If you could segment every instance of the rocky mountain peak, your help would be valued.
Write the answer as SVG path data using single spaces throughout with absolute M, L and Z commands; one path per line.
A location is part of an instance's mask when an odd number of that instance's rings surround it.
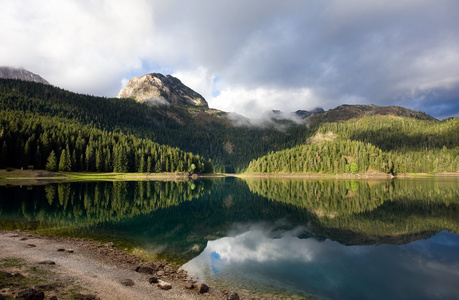
M 140 102 L 149 102 L 159 104 L 169 104 L 189 106 L 200 107 L 208 107 L 206 100 L 199 94 L 182 83 L 179 79 L 169 75 L 165 76 L 158 73 L 152 73 L 139 77 L 132 78 L 128 83 L 119 93 L 117 97 L 120 98 L 132 98 Z
M 24 69 L 8 67 L 0 67 L 0 78 L 11 79 L 15 79 L 27 81 L 37 82 L 49 85 L 49 82 L 44 79 L 40 76 Z

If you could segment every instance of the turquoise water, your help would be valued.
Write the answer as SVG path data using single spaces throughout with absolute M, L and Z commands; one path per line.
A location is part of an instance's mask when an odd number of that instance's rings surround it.
M 229 178 L 223 179 L 176 182 L 89 182 L 54 184 L 42 186 L 0 187 L 0 229 L 29 229 L 40 233 L 79 237 L 87 237 L 103 241 L 113 241 L 118 247 L 151 259 L 165 259 L 178 263 L 197 278 L 220 288 L 237 290 L 246 295 L 290 297 L 296 298 L 358 299 L 459 299 L 459 180 L 455 178 L 443 178 L 391 180 L 304 180 L 258 179 L 244 180 Z

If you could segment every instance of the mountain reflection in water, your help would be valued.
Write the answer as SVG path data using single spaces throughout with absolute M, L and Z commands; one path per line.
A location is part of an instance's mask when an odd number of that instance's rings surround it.
M 46 234 L 93 238 L 104 242 L 112 241 L 121 249 L 126 249 L 150 259 L 167 259 L 181 264 L 201 278 L 229 288 L 248 286 L 247 290 L 257 293 L 271 289 L 304 296 L 310 294 L 334 298 L 410 298 L 411 293 L 422 298 L 439 298 L 459 294 L 452 281 L 458 281 L 459 188 L 459 178 L 442 178 L 383 180 L 240 179 L 228 178 L 224 179 L 175 182 L 88 182 L 53 184 L 23 188 L 10 186 L 0 187 L 0 229 L 30 229 Z M 414 292 L 415 284 L 424 285 Z M 423 284 L 428 279 L 431 285 Z

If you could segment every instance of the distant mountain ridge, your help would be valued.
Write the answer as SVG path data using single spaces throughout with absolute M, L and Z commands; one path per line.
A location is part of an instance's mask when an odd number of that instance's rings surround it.
M 343 105 L 325 112 L 318 111 L 303 119 L 299 117 L 292 118 L 290 113 L 272 112 L 273 118 L 269 114 L 266 122 L 260 123 L 236 120 L 232 114 L 202 106 L 182 105 L 169 105 L 153 106 L 131 99 L 107 98 L 73 93 L 53 86 L 19 80 L 0 79 L 0 112 L 7 114 L 13 111 L 49 117 L 58 117 L 82 124 L 89 124 L 107 132 L 121 132 L 134 135 L 138 138 L 149 139 L 159 144 L 178 148 L 212 160 L 215 170 L 225 172 L 243 172 L 250 161 L 269 153 L 306 144 L 309 138 L 315 135 L 318 128 L 341 128 L 349 120 L 356 124 L 368 123 L 369 116 L 373 122 L 384 124 L 370 133 L 357 132 L 359 139 L 368 138 L 384 150 L 394 148 L 385 144 L 387 134 L 394 136 L 397 132 L 392 125 L 385 126 L 394 122 L 415 124 L 423 119 L 434 124 L 443 123 L 423 113 L 400 107 L 383 107 L 372 105 Z M 408 137 L 397 135 L 397 145 L 403 145 L 412 143 Z M 454 145 L 454 130 L 448 129 L 449 144 L 445 144 L 448 148 Z M 433 141 L 438 132 L 430 128 L 428 140 Z M 17 142 L 26 144 L 27 139 Z M 331 130 L 324 130 L 322 135 Z M 299 112 L 306 115 L 310 112 Z
M 151 73 L 138 77 L 132 78 L 128 83 L 119 93 L 117 98 L 131 98 L 137 101 L 158 104 L 171 104 L 188 107 L 194 107 L 208 109 L 208 103 L 200 94 L 183 84 L 179 79 L 169 75 L 165 76 L 159 73 Z M 274 121 L 290 120 L 292 117 L 309 123 L 326 122 L 334 122 L 345 121 L 350 119 L 376 115 L 388 115 L 408 117 L 424 120 L 433 120 L 434 118 L 422 112 L 412 110 L 398 106 L 377 106 L 372 104 L 368 105 L 350 105 L 344 104 L 333 109 L 326 111 L 320 107 L 315 108 L 311 111 L 305 110 L 298 110 L 294 112 L 286 113 L 279 110 L 273 110 L 267 113 L 270 119 Z M 245 124 L 251 124 L 250 120 L 246 119 Z
M 147 102 L 159 104 L 170 104 L 208 108 L 208 105 L 204 97 L 185 85 L 178 79 L 170 75 L 165 76 L 158 73 L 152 73 L 139 77 L 132 78 L 128 83 L 119 93 L 117 97 L 120 98 L 131 98 L 141 102 Z
M 377 106 L 372 104 L 368 105 L 349 105 L 345 104 L 337 107 L 324 112 L 312 115 L 311 120 L 313 122 L 335 122 L 346 121 L 351 119 L 364 117 L 367 116 L 384 115 L 388 115 L 413 118 L 421 120 L 436 120 L 435 118 L 423 112 L 413 110 L 398 106 Z
M 5 67 L 0 67 L 0 78 L 11 79 L 15 79 L 34 82 L 37 82 L 49 85 L 49 82 L 44 79 L 40 76 L 24 69 L 8 67 L 4 66 Z

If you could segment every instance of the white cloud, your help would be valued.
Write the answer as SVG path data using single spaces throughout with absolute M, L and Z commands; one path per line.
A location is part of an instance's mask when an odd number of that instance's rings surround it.
M 5 65 L 22 66 L 41 75 L 53 84 L 79 92 L 99 94 L 118 85 L 119 79 L 123 73 L 133 69 L 140 69 L 144 42 L 145 37 L 149 35 L 153 26 L 146 1 L 31 1 L 2 1 L 2 12 L 0 12 L 0 24 L 2 28 L 0 39 L 6 42 L 2 46 L 0 64 Z M 111 95 L 117 95 L 115 89 Z
M 0 65 L 21 66 L 42 76 L 53 84 L 73 91 L 108 96 L 116 96 L 122 80 L 152 72 L 173 74 L 205 97 L 212 107 L 253 116 L 263 110 L 280 109 L 284 112 L 321 106 L 327 109 L 341 104 L 348 99 L 382 105 L 403 105 L 438 114 L 452 113 L 457 114 L 459 110 L 452 97 L 459 86 L 459 37 L 456 29 L 459 25 L 459 3 L 454 0 L 431 1 L 425 0 L 409 0 L 394 2 L 357 0 L 344 2 L 335 0 L 315 1 L 294 0 L 281 2 L 273 0 L 247 2 L 236 0 L 213 1 L 197 0 L 190 1 L 104 0 L 89 1 L 27 0 L 0 0 L 0 41 Z M 422 91 L 422 97 L 410 98 L 413 91 Z
M 234 88 L 228 87 L 222 90 L 220 94 L 209 101 L 213 107 L 217 107 L 222 110 L 232 112 L 236 112 L 251 118 L 262 118 L 267 111 L 279 109 L 288 112 L 293 112 L 300 109 L 307 109 L 311 110 L 320 105 L 319 100 L 315 97 L 310 89 L 306 88 L 297 88 L 281 89 L 265 88 L 247 89 L 243 87 Z

